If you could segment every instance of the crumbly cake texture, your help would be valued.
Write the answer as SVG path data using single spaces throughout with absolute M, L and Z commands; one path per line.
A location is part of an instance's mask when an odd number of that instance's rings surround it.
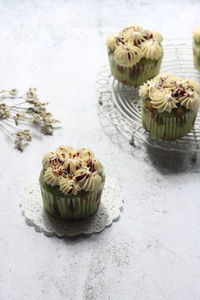
M 200 102 L 200 85 L 193 80 L 180 78 L 173 74 L 163 73 L 148 81 L 140 87 L 139 94 L 141 98 L 143 127 L 149 132 L 151 136 L 168 140 L 175 139 L 183 136 L 190 132 L 194 124 L 199 106 Z
M 147 80 L 157 75 L 159 71 L 162 57 L 163 55 L 163 50 L 161 45 L 162 37 L 160 33 L 153 30 L 148 30 L 144 29 L 140 26 L 136 25 L 132 25 L 127 27 L 126 27 L 120 32 L 115 34 L 108 37 L 106 43 L 108 51 L 110 65 L 113 76 L 119 80 L 119 81 L 129 85 L 134 85 L 136 86 L 141 84 Z
M 98 208 L 105 180 L 105 177 L 103 167 L 100 161 L 95 158 L 93 152 L 86 148 L 76 149 L 66 146 L 61 146 L 54 152 L 47 153 L 42 160 L 43 168 L 40 175 L 40 185 L 44 206 L 47 212 L 54 216 L 68 220 L 84 218 L 93 214 Z
M 193 60 L 195 68 L 199 71 L 200 71 L 200 28 L 196 28 L 193 32 L 192 37 L 193 35 Z

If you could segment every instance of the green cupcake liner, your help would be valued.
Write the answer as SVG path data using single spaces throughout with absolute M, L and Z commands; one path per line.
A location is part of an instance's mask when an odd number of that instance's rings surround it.
M 119 81 L 127 85 L 136 86 L 138 86 L 142 84 L 148 80 L 154 77 L 159 74 L 162 58 L 162 57 L 158 60 L 145 59 L 145 58 L 141 59 L 137 64 L 131 67 L 124 67 L 117 64 L 115 60 L 112 52 L 108 53 L 111 70 L 113 76 Z
M 45 210 L 51 215 L 57 218 L 60 218 L 66 220 L 75 220 L 85 218 L 90 216 L 94 214 L 97 210 L 99 206 L 102 193 L 104 184 L 104 182 L 97 191 L 87 192 L 82 191 L 75 195 L 65 195 L 61 192 L 57 186 L 53 187 L 46 184 L 40 175 L 40 185 L 41 193 Z
M 154 114 L 145 108 L 143 108 L 142 111 L 142 123 L 145 130 L 148 131 L 151 136 L 157 138 L 165 140 L 173 140 L 182 137 L 186 135 L 190 132 L 193 127 L 196 118 L 197 112 L 198 111 L 190 111 L 186 112 L 184 116 L 180 117 L 176 117 L 172 115 L 166 116 L 160 116 L 160 113 Z
M 193 62 L 195 67 L 199 72 L 200 70 L 200 43 L 195 43 L 197 42 L 193 41 Z

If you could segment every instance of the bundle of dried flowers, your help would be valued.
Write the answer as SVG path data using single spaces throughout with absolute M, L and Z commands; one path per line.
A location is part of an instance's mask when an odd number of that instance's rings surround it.
M 25 94 L 21 96 L 19 95 L 18 90 L 14 89 L 10 90 L 0 90 L 0 127 L 14 140 L 15 148 L 21 151 L 23 151 L 25 145 L 32 140 L 31 130 L 23 129 L 18 130 L 18 126 L 23 125 L 33 125 L 40 130 L 43 134 L 48 135 L 52 135 L 55 128 L 55 124 L 60 121 L 54 119 L 51 113 L 46 110 L 46 106 L 49 102 L 43 102 L 39 101 L 36 88 L 29 88 Z M 15 101 L 15 103 L 7 104 L 7 100 Z

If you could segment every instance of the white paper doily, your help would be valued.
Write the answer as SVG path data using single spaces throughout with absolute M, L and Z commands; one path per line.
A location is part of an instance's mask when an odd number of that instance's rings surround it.
M 40 190 L 39 183 L 34 181 L 28 184 L 25 188 L 20 205 L 24 216 L 26 217 L 26 221 L 28 225 L 35 226 L 35 230 L 38 231 L 43 232 L 45 235 L 50 236 L 56 235 L 60 237 L 66 236 L 70 237 L 77 236 L 82 234 L 86 235 L 94 233 L 98 233 L 105 229 L 106 227 L 110 226 L 113 222 L 118 220 L 120 216 L 120 211 L 123 206 L 123 200 L 121 190 L 118 183 L 116 179 L 107 176 L 102 197 L 100 205 L 98 210 L 96 214 L 84 220 L 74 221 L 64 221 L 54 218 L 49 215 L 44 211 L 43 206 Z

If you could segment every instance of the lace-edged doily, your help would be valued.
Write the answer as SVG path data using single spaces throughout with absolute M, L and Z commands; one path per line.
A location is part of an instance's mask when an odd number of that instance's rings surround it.
M 28 225 L 35 226 L 36 231 L 44 232 L 45 235 L 50 236 L 56 235 L 60 237 L 66 236 L 71 237 L 83 234 L 87 235 L 94 233 L 98 233 L 105 229 L 106 227 L 110 226 L 113 222 L 118 220 L 120 216 L 120 211 L 123 205 L 121 190 L 118 183 L 116 179 L 107 176 L 102 197 L 100 205 L 98 210 L 96 214 L 91 217 L 84 220 L 74 221 L 64 221 L 56 219 L 47 214 L 44 210 L 38 182 L 33 181 L 25 187 L 25 188 L 20 205 L 24 216 L 26 217 L 26 221 Z

